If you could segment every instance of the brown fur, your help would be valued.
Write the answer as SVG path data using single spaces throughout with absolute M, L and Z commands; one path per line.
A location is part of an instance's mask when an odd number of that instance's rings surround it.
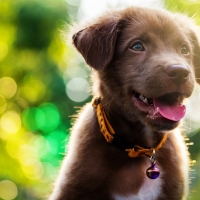
M 179 92 L 188 98 L 192 93 L 195 82 L 195 77 L 200 75 L 198 68 L 200 64 L 200 44 L 198 39 L 197 28 L 192 20 L 181 14 L 173 14 L 163 10 L 156 10 L 138 7 L 134 7 L 119 11 L 111 11 L 73 35 L 73 42 L 78 51 L 82 54 L 88 64 L 93 68 L 94 96 L 102 96 L 104 109 L 109 121 L 117 134 L 121 136 L 130 143 L 139 145 L 143 147 L 155 147 L 161 139 L 163 133 L 168 133 L 168 139 L 156 155 L 156 162 L 160 169 L 162 175 L 156 180 L 147 180 L 145 172 L 150 164 L 147 157 L 132 158 L 128 157 L 127 153 L 113 145 L 106 142 L 100 131 L 94 110 L 90 103 L 83 109 L 73 129 L 68 153 L 65 159 L 53 193 L 50 199 L 55 200 L 119 200 L 113 196 L 118 195 L 124 198 L 133 195 L 128 199 L 155 200 L 177 200 L 186 199 L 188 192 L 188 181 L 189 161 L 187 149 L 184 143 L 184 139 L 180 133 L 179 126 L 180 122 L 169 122 L 149 119 L 144 112 L 140 111 L 131 101 L 131 91 L 135 91 L 149 98 L 156 98 L 172 92 Z M 174 83 L 166 74 L 167 67 L 176 64 L 186 66 L 189 72 L 188 79 L 182 83 Z M 136 40 L 142 40 L 146 50 L 142 52 L 134 52 L 131 48 Z M 183 43 L 188 46 L 190 54 L 186 56 L 180 53 L 180 48 Z M 152 186 L 152 195 L 148 197 L 151 191 L 145 193 L 142 188 L 147 189 Z M 161 192 L 153 194 L 157 189 Z

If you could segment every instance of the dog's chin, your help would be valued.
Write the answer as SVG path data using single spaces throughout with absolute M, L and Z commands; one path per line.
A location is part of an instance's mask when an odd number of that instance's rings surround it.
M 178 93 L 173 93 L 165 95 L 161 97 L 157 98 L 159 100 L 156 100 L 152 98 L 146 98 L 138 93 L 134 93 L 131 100 L 134 105 L 134 106 L 137 111 L 137 115 L 143 123 L 151 128 L 152 130 L 161 132 L 168 131 L 175 129 L 179 124 L 185 113 L 185 108 L 182 102 L 185 96 Z M 174 112 L 175 113 L 170 113 L 170 111 Z
M 140 111 L 139 110 L 138 115 L 140 119 L 143 123 L 144 124 L 150 128 L 151 130 L 159 132 L 164 132 L 172 130 L 176 128 L 180 123 L 180 121 L 175 121 L 169 120 L 161 116 L 155 116 L 153 117 L 147 113 Z
M 162 117 L 154 119 L 150 118 L 150 120 L 148 117 L 144 119 L 145 122 L 147 126 L 149 126 L 152 130 L 160 132 L 164 132 L 172 130 L 176 128 L 180 123 L 180 121 L 175 121 L 177 122 L 169 120 Z

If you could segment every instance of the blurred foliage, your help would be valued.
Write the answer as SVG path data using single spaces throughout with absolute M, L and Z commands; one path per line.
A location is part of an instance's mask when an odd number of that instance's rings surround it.
M 88 71 L 82 58 L 76 54 L 74 50 L 63 39 L 61 30 L 68 31 L 66 27 L 71 23 L 70 20 L 76 20 L 76 14 L 80 0 L 47 0 L 43 1 L 37 0 L 0 0 L 0 100 L 0 200 L 42 200 L 51 190 L 51 186 L 56 176 L 65 152 L 65 147 L 69 139 L 69 130 L 71 127 L 71 116 L 75 114 L 77 107 L 82 106 L 85 102 L 90 100 L 88 76 Z M 192 174 L 191 190 L 194 190 L 191 199 L 195 200 L 199 199 L 200 175 L 198 169 L 200 165 L 200 149 L 198 144 L 200 140 L 200 131 L 191 134 L 190 140 L 195 142 L 195 146 L 190 146 L 191 158 L 198 161 L 193 168 L 197 171 Z M 198 18 L 200 10 L 200 5 L 197 1 L 181 0 L 179 1 L 167 0 L 165 2 L 167 9 L 185 12 L 191 16 L 196 13 L 197 21 L 200 22 Z
M 48 0 L 44 1 L 34 0 L 19 0 L 15 1 L 11 0 L 1 0 L 0 3 L 0 76 L 0 147 L 1 151 L 0 156 L 0 199 L 32 200 L 42 199 L 50 192 L 51 187 L 65 152 L 65 147 L 69 138 L 69 132 L 71 120 L 69 116 L 75 113 L 75 106 L 82 105 L 89 95 L 88 92 L 82 102 L 76 102 L 72 100 L 67 95 L 66 86 L 73 77 L 77 78 L 78 68 L 84 66 L 83 61 L 73 62 L 74 53 L 70 46 L 66 46 L 60 30 L 66 29 L 66 24 L 70 24 L 69 18 L 75 18 L 75 15 L 69 17 L 68 10 L 73 9 L 75 13 L 77 8 L 61 0 Z M 81 80 L 88 85 L 87 78 L 87 71 L 84 70 L 85 75 Z M 70 91 L 72 95 L 77 95 L 72 86 Z M 71 66 L 69 60 L 75 64 L 75 72 Z
M 191 17 L 197 17 L 199 23 L 200 17 L 200 1 L 198 0 L 180 0 L 176 1 L 172 0 L 165 0 L 165 7 L 169 10 L 181 12 L 186 14 Z

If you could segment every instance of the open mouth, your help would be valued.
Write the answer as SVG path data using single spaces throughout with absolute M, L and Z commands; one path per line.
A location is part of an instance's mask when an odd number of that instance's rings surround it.
M 138 92 L 133 92 L 133 96 L 132 100 L 136 107 L 140 110 L 147 113 L 147 116 L 152 119 L 161 118 L 161 117 L 172 121 L 178 121 L 182 119 L 185 115 L 186 111 L 186 107 L 183 104 L 184 95 L 181 94 L 177 92 L 167 94 L 157 98 L 147 98 L 141 94 L 137 93 Z

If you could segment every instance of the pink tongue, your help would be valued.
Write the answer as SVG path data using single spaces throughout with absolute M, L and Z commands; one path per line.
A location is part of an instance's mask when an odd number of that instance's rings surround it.
M 173 121 L 178 121 L 182 119 L 185 115 L 186 111 L 186 109 L 185 105 L 179 104 L 178 103 L 173 105 L 169 105 L 162 103 L 164 102 L 159 101 L 159 99 L 154 99 L 154 105 L 155 107 L 158 111 L 163 117 Z

